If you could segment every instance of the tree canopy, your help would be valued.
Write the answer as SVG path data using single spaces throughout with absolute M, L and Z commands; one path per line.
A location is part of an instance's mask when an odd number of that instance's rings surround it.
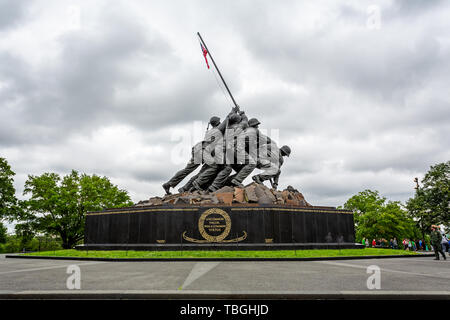
M 5 243 L 7 239 L 7 228 L 2 224 L 4 223 L 0 222 L 0 244 Z
M 428 233 L 432 224 L 443 224 L 450 227 L 450 161 L 432 166 L 421 181 L 422 185 L 417 188 L 414 197 L 409 199 L 406 204 L 409 215 L 414 218 L 418 227 L 420 228 L 423 234 Z
M 15 195 L 15 189 L 13 183 L 14 182 L 13 178 L 15 174 L 12 170 L 6 159 L 0 157 L 0 219 L 8 218 L 14 215 L 12 211 L 17 209 L 17 199 Z
M 23 223 L 22 230 L 30 229 L 60 236 L 63 243 L 63 248 L 71 248 L 84 237 L 84 220 L 86 212 L 133 205 L 127 192 L 112 184 L 108 178 L 95 175 L 80 174 L 74 170 L 69 174 L 61 178 L 57 173 L 45 173 L 39 176 L 29 175 L 25 184 L 24 195 L 31 194 L 30 199 L 22 202 L 23 211 L 18 214 L 16 218 Z
M 407 216 L 407 212 L 402 207 L 399 201 L 387 201 L 385 197 L 381 197 L 378 191 L 366 190 L 353 196 L 344 204 L 344 208 L 354 211 L 354 215 L 356 239 L 361 242 L 362 238 L 375 239 L 385 239 L 387 240 L 395 238 L 399 239 L 408 238 L 413 238 L 417 237 L 417 230 L 415 229 L 413 220 Z

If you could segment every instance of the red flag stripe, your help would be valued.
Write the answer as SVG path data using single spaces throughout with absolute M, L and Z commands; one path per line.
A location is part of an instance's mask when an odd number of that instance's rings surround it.
M 210 69 L 209 64 L 207 58 L 208 51 L 204 48 L 202 44 L 200 42 L 201 46 L 202 52 L 205 59 L 205 61 L 209 70 L 209 67 Z

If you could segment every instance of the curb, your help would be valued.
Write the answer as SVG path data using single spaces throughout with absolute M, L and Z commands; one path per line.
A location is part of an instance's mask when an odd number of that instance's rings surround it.
M 359 256 L 337 257 L 321 257 L 299 258 L 181 258 L 113 258 L 79 257 L 63 257 L 41 256 L 25 256 L 21 254 L 17 255 L 6 255 L 5 258 L 32 259 L 59 260 L 69 260 L 92 261 L 124 262 L 192 262 L 213 261 L 228 262 L 226 261 L 239 262 L 270 261 L 317 261 L 340 260 L 359 260 L 372 259 L 395 258 L 407 258 L 430 257 L 434 257 L 434 254 L 403 255 L 394 255 L 372 256 Z
M 184 291 L 179 291 L 85 291 L 68 293 L 67 291 L 30 291 L 0 294 L 0 299 L 13 300 L 20 300 L 24 299 L 31 300 L 35 299 L 42 300 L 66 299 L 75 300 L 81 299 L 86 300 L 93 300 L 106 299 L 110 300 L 137 299 L 166 299 L 173 300 L 198 299 L 203 300 L 207 299 L 246 300 L 333 300 L 434 300 L 450 300 L 450 291 L 417 292 L 411 291 L 387 291 L 383 292 L 351 291 L 325 292 L 238 292 L 216 291 L 197 292 L 188 290 Z

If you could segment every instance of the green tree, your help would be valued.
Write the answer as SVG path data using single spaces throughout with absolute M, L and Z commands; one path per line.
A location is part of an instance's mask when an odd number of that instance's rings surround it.
M 4 245 L 0 245 L 1 254 L 2 253 L 13 253 L 20 252 L 21 250 L 20 243 L 20 239 L 19 239 L 14 235 L 9 235 L 8 234 L 6 243 Z
M 5 243 L 6 243 L 7 239 L 7 228 L 2 224 L 4 223 L 0 222 L 0 244 Z
M 432 224 L 437 223 L 436 215 L 432 211 L 427 208 L 425 201 L 421 193 L 416 193 L 415 198 L 410 198 L 406 203 L 406 208 L 410 217 L 414 220 L 415 224 L 420 231 L 423 239 L 426 235 L 430 233 L 430 228 Z
M 415 196 L 407 201 L 406 207 L 410 216 L 415 220 L 416 224 L 421 231 L 423 235 L 430 232 L 430 226 L 433 224 L 444 224 L 450 227 L 450 160 L 430 167 L 429 171 L 425 175 L 421 182 L 423 186 L 419 186 L 416 190 Z
M 28 234 L 22 234 L 16 235 L 8 235 L 4 244 L 0 244 L 0 253 L 14 253 L 21 252 L 25 249 L 27 251 L 44 251 L 61 250 L 61 242 L 59 237 L 45 235 L 41 235 L 30 238 L 27 238 Z
M 344 204 L 344 208 L 354 212 L 356 240 L 361 242 L 362 238 L 375 239 L 385 239 L 388 241 L 393 238 L 397 238 L 398 241 L 403 238 L 416 238 L 418 234 L 412 219 L 408 217 L 406 212 L 398 201 L 387 201 L 386 197 L 381 197 L 378 191 L 366 190 L 353 196 Z
M 63 249 L 71 248 L 83 238 L 84 232 L 84 221 L 86 212 L 133 205 L 127 192 L 112 184 L 108 178 L 95 175 L 80 174 L 73 170 L 70 174 L 62 177 L 55 173 L 45 173 L 40 176 L 29 176 L 25 184 L 24 195 L 31 194 L 30 199 L 22 202 L 23 211 L 16 217 L 36 232 L 42 232 L 52 235 L 57 235 L 61 238 Z
M 361 220 L 367 213 L 371 212 L 375 212 L 381 207 L 382 207 L 386 200 L 385 198 L 380 197 L 378 191 L 365 190 L 352 197 L 344 204 L 344 208 L 350 210 L 354 211 L 354 221 L 356 225 L 360 224 Z
M 14 215 L 12 211 L 17 209 L 17 199 L 15 195 L 15 189 L 13 183 L 13 178 L 15 174 L 12 170 L 5 158 L 0 158 L 0 220 L 7 218 Z
M 20 223 L 15 225 L 15 230 L 16 240 L 20 240 L 19 241 L 20 250 L 31 250 L 31 242 L 33 239 L 35 235 L 35 231 L 31 225 L 32 224 L 26 223 Z

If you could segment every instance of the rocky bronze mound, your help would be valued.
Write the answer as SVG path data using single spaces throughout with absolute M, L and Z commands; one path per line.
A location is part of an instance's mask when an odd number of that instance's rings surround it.
M 291 186 L 282 191 L 271 189 L 261 184 L 252 183 L 242 188 L 226 186 L 212 193 L 196 191 L 194 192 L 187 192 L 163 196 L 165 197 L 153 197 L 148 200 L 138 202 L 135 206 L 154 206 L 167 204 L 174 205 L 202 205 L 221 204 L 230 205 L 255 204 L 283 204 L 292 206 L 307 207 L 311 207 L 302 194 Z

